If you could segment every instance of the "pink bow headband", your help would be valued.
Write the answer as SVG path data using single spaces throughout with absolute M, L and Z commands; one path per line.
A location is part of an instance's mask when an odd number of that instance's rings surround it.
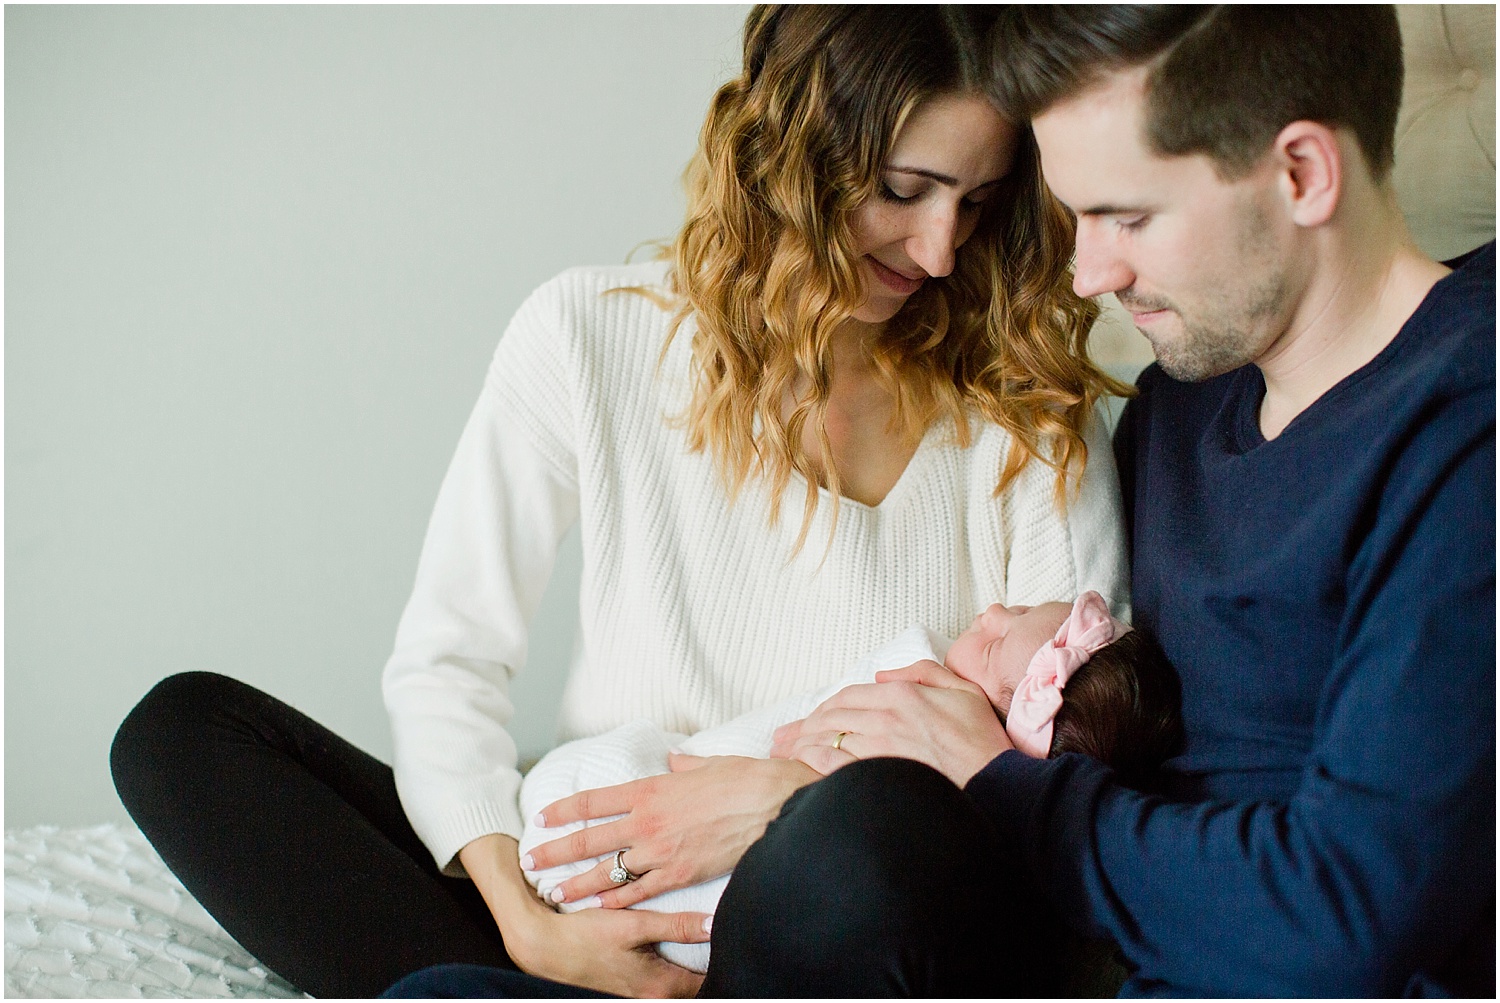
M 1107 604 L 1097 592 L 1087 591 L 1076 599 L 1068 618 L 1059 628 L 1055 636 L 1035 653 L 1014 692 L 1006 722 L 1006 731 L 1014 747 L 1033 758 L 1047 758 L 1051 748 L 1054 719 L 1062 704 L 1062 691 L 1070 677 L 1098 651 L 1132 629 L 1110 615 Z

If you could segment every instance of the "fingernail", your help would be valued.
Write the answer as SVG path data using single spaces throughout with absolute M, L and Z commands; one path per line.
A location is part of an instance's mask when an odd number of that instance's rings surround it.
M 705 917 L 702 925 L 704 934 L 711 934 L 713 923 L 713 915 Z
M 599 896 L 595 895 L 588 898 L 579 903 L 580 908 L 602 908 L 602 901 Z
M 537 812 L 533 818 L 533 824 L 539 827 L 546 828 L 548 827 L 545 819 L 543 813 Z
M 563 903 L 566 899 L 566 895 L 561 886 L 558 886 L 551 891 L 548 897 L 555 903 Z
M 521 858 L 520 862 L 523 870 L 530 871 L 535 869 L 535 864 L 532 855 L 529 853 L 525 853 Z

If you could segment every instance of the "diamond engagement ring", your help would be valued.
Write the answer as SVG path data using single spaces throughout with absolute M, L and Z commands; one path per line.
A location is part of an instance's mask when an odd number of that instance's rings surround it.
M 614 864 L 608 875 L 609 879 L 616 884 L 623 884 L 637 879 L 641 875 L 634 874 L 624 865 L 623 860 L 624 849 L 620 849 L 615 855 Z

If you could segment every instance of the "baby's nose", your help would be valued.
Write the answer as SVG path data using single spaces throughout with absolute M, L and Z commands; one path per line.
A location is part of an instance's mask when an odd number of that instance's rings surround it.
M 986 609 L 981 619 L 993 627 L 999 627 L 1009 622 L 1027 607 L 1008 607 L 997 602 Z

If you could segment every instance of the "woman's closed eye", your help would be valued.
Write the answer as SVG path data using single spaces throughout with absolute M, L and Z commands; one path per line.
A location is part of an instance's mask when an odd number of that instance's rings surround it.
M 998 182 L 976 188 L 965 196 L 964 201 L 965 207 L 978 208 L 986 204 L 998 188 Z
M 920 189 L 904 193 L 894 188 L 888 183 L 883 182 L 880 191 L 880 197 L 886 201 L 900 204 L 913 202 L 920 198 L 924 191 Z
M 883 200 L 898 204 L 911 204 L 921 199 L 931 189 L 927 188 L 903 191 L 883 181 L 879 194 Z M 976 210 L 982 207 L 994 192 L 995 185 L 988 185 L 971 192 L 962 199 L 960 205 L 962 209 Z

